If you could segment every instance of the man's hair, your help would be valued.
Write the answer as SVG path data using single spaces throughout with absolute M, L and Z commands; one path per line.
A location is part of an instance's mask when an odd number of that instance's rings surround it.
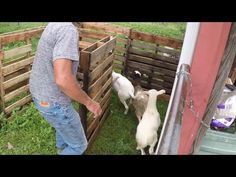
M 76 27 L 81 28 L 83 24 L 82 22 L 72 22 Z

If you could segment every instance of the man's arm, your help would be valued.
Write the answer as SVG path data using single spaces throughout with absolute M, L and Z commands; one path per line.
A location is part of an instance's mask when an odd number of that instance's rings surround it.
M 88 110 L 94 113 L 95 117 L 98 117 L 102 112 L 100 105 L 96 102 L 91 99 L 81 88 L 76 79 L 73 75 L 72 70 L 72 61 L 67 59 L 58 59 L 53 62 L 54 68 L 54 76 L 56 83 L 61 90 L 68 96 L 72 99 L 86 106 Z

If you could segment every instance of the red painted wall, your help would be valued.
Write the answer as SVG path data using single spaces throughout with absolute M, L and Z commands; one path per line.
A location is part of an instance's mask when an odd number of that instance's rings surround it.
M 201 23 L 200 26 L 199 33 L 194 53 L 191 67 L 190 71 L 192 79 L 192 93 L 194 101 L 194 108 L 198 111 L 200 120 L 204 114 L 208 101 L 215 82 L 216 77 L 228 38 L 229 33 L 231 25 L 231 23 Z M 192 114 L 187 106 L 185 106 L 183 116 L 183 122 L 178 154 L 189 154 L 198 129 L 200 124 Z

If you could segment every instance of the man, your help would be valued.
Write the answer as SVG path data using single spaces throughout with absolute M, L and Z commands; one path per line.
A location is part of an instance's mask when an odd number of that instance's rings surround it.
M 87 142 L 80 118 L 79 114 L 76 112 L 71 103 L 71 99 L 72 99 L 86 106 L 88 110 L 94 113 L 95 118 L 99 116 L 102 111 L 100 105 L 89 97 L 81 88 L 76 79 L 76 75 L 79 62 L 78 45 L 78 33 L 74 23 L 49 23 L 42 34 L 39 42 L 30 77 L 30 91 L 36 107 L 42 115 L 56 131 L 56 144 L 60 155 L 78 155 L 83 154 L 87 147 Z

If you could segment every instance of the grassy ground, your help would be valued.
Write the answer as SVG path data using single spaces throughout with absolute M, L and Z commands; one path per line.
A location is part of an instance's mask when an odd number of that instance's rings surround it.
M 32 102 L 30 105 L 25 107 L 25 111 L 20 112 L 15 110 L 12 117 L 12 121 L 7 123 L 4 117 L 0 115 L 0 122 L 1 126 L 0 131 L 0 154 L 21 154 L 25 155 L 30 154 L 41 154 L 43 155 L 56 154 L 55 141 L 55 131 L 50 126 L 43 118 L 35 108 L 34 104 Z M 92 146 L 87 152 L 88 155 L 131 155 L 140 154 L 136 149 L 135 134 L 136 130 L 137 122 L 132 106 L 127 116 L 123 114 L 124 109 L 123 105 L 119 101 L 117 95 L 113 92 L 112 96 L 111 107 L 111 114 L 104 123 L 104 124 Z M 162 121 L 165 115 L 168 102 L 158 101 L 157 106 L 160 112 Z
M 15 110 L 12 116 L 12 121 L 7 123 L 1 113 L 0 115 L 0 154 L 56 154 L 54 130 L 49 125 L 41 116 L 35 108 L 33 104 L 31 104 L 25 107 L 25 111 L 19 113 L 19 111 Z M 124 107 L 113 92 L 111 104 L 111 113 L 105 122 L 99 134 L 90 150 L 88 150 L 87 154 L 140 154 L 136 149 L 135 134 L 137 123 L 132 106 L 127 116 L 123 115 Z M 133 27 L 134 29 L 155 34 L 177 38 L 183 38 L 183 34 L 185 26 L 185 23 L 156 23 L 158 24 L 150 23 L 115 23 L 124 26 Z M 41 26 L 46 23 L 0 23 L 0 34 L 6 32 L 39 26 Z M 168 103 L 166 102 L 159 101 L 157 105 L 162 119 L 164 118 Z M 21 43 L 7 45 L 4 49 L 7 50 L 14 47 L 24 45 Z M 33 50 L 35 51 L 39 39 L 33 39 Z
M 169 23 L 165 22 L 159 23 L 153 23 L 147 22 L 149 23 L 132 22 L 126 23 L 128 22 L 122 22 L 124 23 L 118 22 L 120 23 L 114 23 L 114 24 L 126 27 L 134 28 L 132 29 L 136 30 L 153 34 L 163 36 L 175 38 L 179 39 L 183 39 L 185 30 L 186 28 L 186 23 L 179 23 L 181 22 L 175 23 Z
M 0 34 L 13 31 L 25 29 L 30 28 L 42 26 L 46 24 L 45 22 L 19 22 L 20 23 L 12 22 L 8 23 L 4 22 L 0 22 Z

